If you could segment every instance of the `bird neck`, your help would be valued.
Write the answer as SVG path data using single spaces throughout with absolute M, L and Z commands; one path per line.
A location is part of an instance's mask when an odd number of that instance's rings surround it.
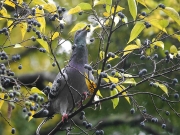
M 82 46 L 78 47 L 75 47 L 72 53 L 69 63 L 69 65 L 79 70 L 84 70 L 84 64 L 87 64 L 88 62 L 88 51 L 86 46 Z

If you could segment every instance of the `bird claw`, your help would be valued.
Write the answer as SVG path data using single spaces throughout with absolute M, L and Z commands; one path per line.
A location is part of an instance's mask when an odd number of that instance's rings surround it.
M 68 115 L 67 114 L 63 114 L 62 117 L 62 122 L 64 122 L 68 120 Z

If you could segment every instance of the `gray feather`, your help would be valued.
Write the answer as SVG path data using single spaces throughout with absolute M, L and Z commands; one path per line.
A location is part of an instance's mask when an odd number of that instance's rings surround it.
M 88 92 L 88 89 L 85 80 L 85 72 L 89 77 L 90 79 L 94 80 L 94 78 L 91 72 L 84 68 L 84 65 L 88 63 L 88 51 L 86 45 L 86 40 L 87 30 L 83 29 L 76 32 L 74 40 L 74 48 L 71 56 L 69 62 L 65 68 L 60 71 L 64 74 L 58 73 L 53 83 L 52 87 L 48 96 L 48 105 L 46 108 L 49 112 L 49 114 L 45 116 L 43 113 L 43 108 L 41 111 L 34 115 L 36 118 L 41 117 L 46 117 L 53 114 L 58 113 L 62 114 L 67 114 L 71 113 L 74 108 L 74 107 L 78 105 L 82 99 L 82 95 L 84 92 Z

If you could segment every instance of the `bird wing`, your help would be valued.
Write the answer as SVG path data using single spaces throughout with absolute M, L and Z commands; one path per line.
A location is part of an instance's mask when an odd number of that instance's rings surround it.
M 59 93 L 65 86 L 67 82 L 68 78 L 67 74 L 65 69 L 62 69 L 60 74 L 60 72 L 59 72 L 54 81 L 51 89 L 48 96 L 49 101 L 50 101 L 55 98 L 56 98 L 56 97 Z

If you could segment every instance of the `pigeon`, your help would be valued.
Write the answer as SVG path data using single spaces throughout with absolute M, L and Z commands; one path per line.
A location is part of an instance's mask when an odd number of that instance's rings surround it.
M 62 121 L 66 120 L 68 119 L 68 115 L 72 112 L 74 108 L 79 106 L 89 92 L 88 88 L 86 84 L 85 76 L 89 75 L 88 76 L 89 80 L 94 80 L 94 78 L 91 71 L 86 68 L 85 69 L 85 65 L 88 65 L 88 51 L 86 45 L 86 38 L 89 26 L 87 25 L 86 27 L 82 29 L 77 31 L 75 34 L 74 40 L 74 44 L 72 49 L 72 53 L 69 61 L 65 68 L 61 70 L 56 77 L 53 83 L 49 93 L 48 96 L 48 101 L 47 103 L 40 111 L 33 115 L 34 118 L 50 117 L 54 115 L 60 113 L 62 116 Z

